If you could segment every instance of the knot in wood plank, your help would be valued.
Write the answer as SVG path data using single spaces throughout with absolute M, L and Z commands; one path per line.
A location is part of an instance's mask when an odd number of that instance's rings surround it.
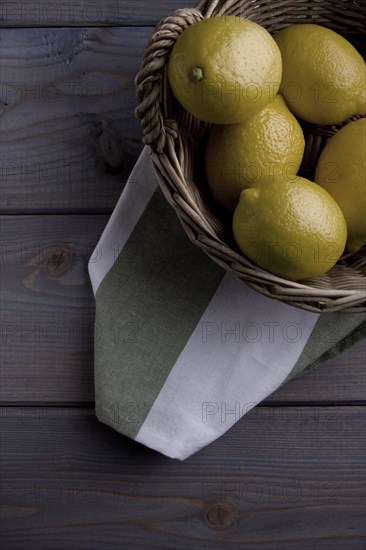
M 210 528 L 222 530 L 231 528 L 235 523 L 237 517 L 237 513 L 235 508 L 232 504 L 224 502 L 217 502 L 209 505 L 205 512 L 204 516 L 207 523 Z
M 99 139 L 99 144 L 102 157 L 106 171 L 114 175 L 119 174 L 122 170 L 124 165 L 123 158 L 123 152 L 121 139 L 117 131 L 107 121 L 103 120 L 101 126 L 101 131 Z
M 47 251 L 47 264 L 46 262 L 48 272 L 52 275 L 59 275 L 65 272 L 69 268 L 70 264 L 70 250 L 66 247 L 50 247 Z

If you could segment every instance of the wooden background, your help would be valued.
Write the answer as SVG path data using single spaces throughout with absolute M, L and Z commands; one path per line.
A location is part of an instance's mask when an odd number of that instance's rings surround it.
M 286 385 L 246 416 L 223 437 L 184 462 L 170 460 L 122 436 L 95 420 L 93 408 L 93 334 L 94 304 L 86 265 L 142 147 L 140 126 L 133 114 L 135 103 L 133 83 L 144 48 L 156 22 L 175 8 L 196 4 L 188 0 L 144 1 L 82 0 L 74 2 L 10 1 L 0 4 L 1 76 L 0 117 L 1 249 L 1 547 L 5 550 L 60 550 L 142 548 L 214 550 L 218 548 L 355 550 L 366 548 L 366 502 L 365 344 L 359 345 L 315 371 Z

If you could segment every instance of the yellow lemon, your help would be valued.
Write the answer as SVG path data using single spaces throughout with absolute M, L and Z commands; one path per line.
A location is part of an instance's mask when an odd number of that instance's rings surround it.
M 360 119 L 349 123 L 341 129 L 329 140 L 320 156 L 316 169 L 315 181 L 330 193 L 340 206 L 346 220 L 348 233 L 347 248 L 350 252 L 355 252 L 366 243 L 366 119 Z
M 337 33 L 327 28 L 312 24 L 299 24 L 288 26 L 277 33 L 274 37 L 281 51 L 283 67 L 283 74 L 280 92 L 284 97 L 289 107 L 295 115 L 306 121 L 317 124 L 337 124 L 354 115 L 366 113 L 366 72 L 364 60 L 354 47 L 344 38 Z
M 279 179 L 269 184 L 246 189 L 241 192 L 239 204 L 235 210 L 233 220 L 233 231 L 236 242 L 243 253 L 261 267 L 274 274 L 289 280 L 299 280 L 306 279 L 324 274 L 336 263 L 344 249 L 347 232 L 346 223 L 339 207 L 332 197 L 320 186 L 301 177 L 296 177 L 290 181 Z
M 239 200 L 240 193 L 244 188 L 253 186 L 259 181 L 272 181 L 278 173 L 288 176 L 296 175 L 301 163 L 305 145 L 302 129 L 297 121 L 288 109 L 282 97 L 278 95 L 274 101 L 247 121 L 239 124 L 231 125 L 216 125 L 211 129 L 205 153 L 205 168 L 207 180 L 212 194 L 216 201 L 226 208 L 234 210 Z
M 217 16 L 196 23 L 185 29 L 175 42 L 168 63 L 168 78 L 174 95 L 184 108 L 200 120 L 217 124 L 229 124 L 241 122 L 259 111 L 275 98 L 280 84 L 282 72 L 281 54 L 271 35 L 261 26 L 246 19 L 234 16 Z

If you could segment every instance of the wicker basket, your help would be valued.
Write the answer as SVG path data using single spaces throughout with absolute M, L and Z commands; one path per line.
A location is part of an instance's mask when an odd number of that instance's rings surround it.
M 181 108 L 173 96 L 167 80 L 166 68 L 170 53 L 176 39 L 186 27 L 200 20 L 218 15 L 237 15 L 257 22 L 273 33 L 290 24 L 308 22 L 316 23 L 331 28 L 344 36 L 364 55 L 366 13 L 365 0 L 228 0 L 210 0 L 201 2 L 197 7 L 177 10 L 159 23 L 146 48 L 141 67 L 135 82 L 139 103 L 135 114 L 141 118 L 145 144 L 149 145 L 158 181 L 166 199 L 175 210 L 184 229 L 191 241 L 202 249 L 218 264 L 264 295 L 310 311 L 321 312 L 339 311 L 352 312 L 366 311 L 366 252 L 365 247 L 355 255 L 344 255 L 327 274 L 301 282 L 292 282 L 276 276 L 260 268 L 243 255 L 234 242 L 231 230 L 231 221 L 211 200 L 206 185 L 203 167 L 203 150 L 210 125 L 200 122 Z M 305 154 L 299 174 L 311 179 L 320 153 L 329 137 L 339 129 L 333 126 L 319 127 L 304 123 L 303 128 L 306 141 Z

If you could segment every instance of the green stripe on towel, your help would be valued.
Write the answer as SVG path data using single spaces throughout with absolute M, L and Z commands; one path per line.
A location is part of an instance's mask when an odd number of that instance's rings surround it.
M 113 266 L 100 285 L 96 294 L 95 383 L 97 396 L 96 413 L 100 420 L 122 431 L 132 438 L 136 436 L 177 358 L 187 342 L 224 275 L 224 271 L 188 240 L 171 208 L 158 189 L 154 194 L 143 214 Z M 100 405 L 105 401 L 110 403 L 107 410 Z

